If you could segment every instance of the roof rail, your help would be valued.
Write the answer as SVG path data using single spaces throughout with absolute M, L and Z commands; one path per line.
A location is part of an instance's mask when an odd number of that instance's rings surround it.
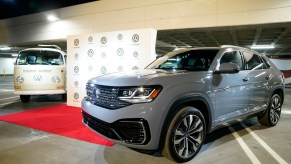
M 38 45 L 38 47 L 52 48 L 55 48 L 61 50 L 61 48 L 59 46 L 55 45 L 40 45 L 42 44 Z
M 221 45 L 220 48 L 233 48 L 231 47 L 236 48 L 245 48 L 243 47 L 231 45 Z

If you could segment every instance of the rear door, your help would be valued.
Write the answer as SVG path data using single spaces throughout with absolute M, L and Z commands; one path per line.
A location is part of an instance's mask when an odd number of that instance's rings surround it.
M 268 84 L 271 77 L 271 73 L 259 55 L 252 52 L 242 52 L 246 62 L 246 71 L 248 72 L 247 79 L 249 82 L 250 99 L 250 103 L 249 108 L 250 112 L 254 112 L 258 110 L 260 110 L 267 107 L 268 93 Z

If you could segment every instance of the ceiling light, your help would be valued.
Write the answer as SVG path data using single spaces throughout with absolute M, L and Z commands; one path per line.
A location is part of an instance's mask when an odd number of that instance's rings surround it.
M 12 48 L 6 46 L 4 47 L 0 47 L 0 50 L 6 51 L 11 49 Z
M 254 45 L 250 47 L 252 48 L 250 49 L 273 49 L 276 47 L 272 45 Z
M 13 56 L 11 57 L 18 57 L 18 55 L 19 54 L 15 53 L 10 54 Z
M 47 15 L 47 19 L 51 22 L 57 21 L 59 19 L 57 17 L 53 15 L 49 15 L 48 17 Z

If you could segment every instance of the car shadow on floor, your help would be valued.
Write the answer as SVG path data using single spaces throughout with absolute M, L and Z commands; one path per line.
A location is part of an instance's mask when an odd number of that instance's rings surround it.
M 164 157 L 159 153 L 157 152 L 153 154 L 147 154 L 139 152 L 123 146 L 117 144 L 111 147 L 106 147 L 104 151 L 104 157 L 107 163 L 118 163 L 121 161 L 124 163 L 136 164 L 141 163 L 157 163 L 161 164 L 165 163 L 174 163 L 174 162 Z M 214 147 L 218 147 L 221 145 L 231 141 L 235 140 L 235 138 L 232 134 L 231 130 L 227 127 L 223 127 L 223 128 L 218 129 L 207 135 L 204 143 L 200 151 L 197 156 L 202 153 L 211 149 Z M 232 124 L 231 127 L 242 137 L 248 134 L 248 133 L 242 125 L 243 124 L 245 126 L 254 130 L 260 130 L 268 128 L 267 126 L 263 126 L 258 122 L 257 118 L 251 118 L 246 120 L 241 123 Z

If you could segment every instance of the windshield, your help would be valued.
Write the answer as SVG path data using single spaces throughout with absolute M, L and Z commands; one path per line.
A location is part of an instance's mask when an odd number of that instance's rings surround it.
M 21 51 L 17 59 L 16 65 L 62 65 L 64 64 L 63 60 L 62 55 L 60 52 L 44 50 L 30 50 L 26 51 Z
M 207 49 L 209 50 L 192 50 L 184 52 L 178 54 L 170 53 L 156 60 L 146 68 L 150 69 L 172 69 L 179 70 L 200 71 L 204 71 L 208 70 L 214 58 L 218 52 L 220 50 L 211 50 Z

